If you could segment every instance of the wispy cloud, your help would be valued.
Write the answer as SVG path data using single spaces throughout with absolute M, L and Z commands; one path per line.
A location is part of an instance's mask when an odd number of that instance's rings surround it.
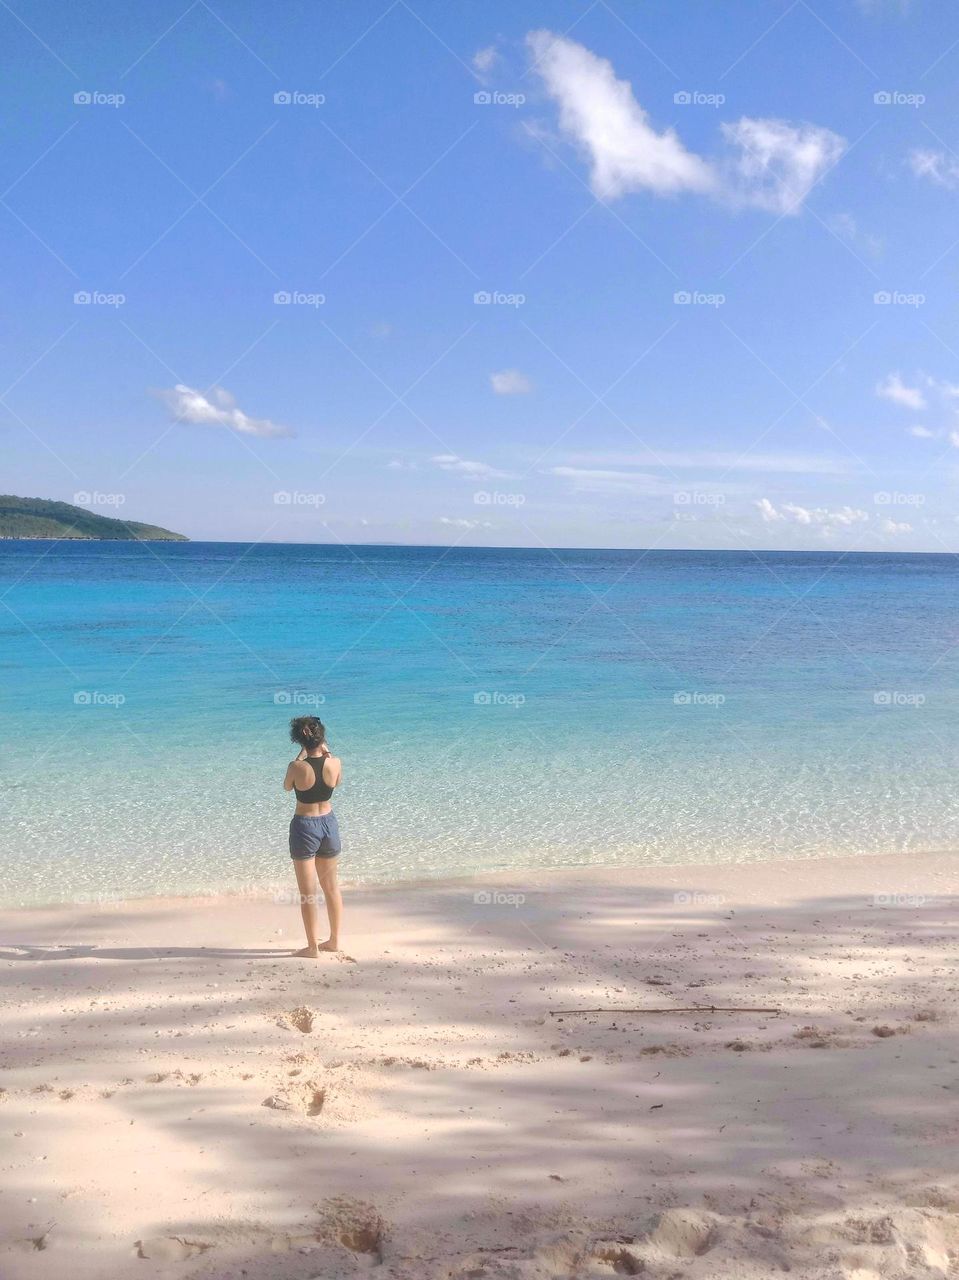
M 490 73 L 499 61 L 499 54 L 494 44 L 476 50 L 471 60 L 473 68 L 482 76 Z
M 214 387 L 209 395 L 183 384 L 177 384 L 174 388 L 161 390 L 155 393 L 167 406 L 175 420 L 198 425 L 225 427 L 239 433 L 265 438 L 293 437 L 294 432 L 265 418 L 252 418 L 239 409 L 233 396 L 223 388 Z
M 644 496 L 662 496 L 672 493 L 676 486 L 665 481 L 662 477 L 636 471 L 606 468 L 588 468 L 560 465 L 548 469 L 547 473 L 569 482 L 573 490 L 578 492 L 607 493 L 613 492 L 628 493 Z
M 452 518 L 443 516 L 439 518 L 438 522 L 442 525 L 449 527 L 468 530 L 476 528 L 493 528 L 492 522 L 475 520 L 464 518 Z
M 826 226 L 837 236 L 852 246 L 860 248 L 872 256 L 877 256 L 883 251 L 884 243 L 880 237 L 863 230 L 854 216 L 846 212 L 841 212 L 826 218 Z
M 657 130 L 636 98 L 629 82 L 617 78 L 612 64 L 577 42 L 543 29 L 526 36 L 534 67 L 559 110 L 559 128 L 589 161 L 591 188 L 600 199 L 613 200 L 632 191 L 646 190 L 662 196 L 687 192 L 705 194 L 741 206 L 754 206 L 780 214 L 796 214 L 814 185 L 845 149 L 845 140 L 826 128 L 774 119 L 742 117 L 738 122 L 722 125 L 722 137 L 732 150 L 716 162 L 702 157 L 686 147 L 674 129 Z
M 847 459 L 824 455 L 745 453 L 734 450 L 722 451 L 698 450 L 679 451 L 673 450 L 626 452 L 572 452 L 563 461 L 573 466 L 634 466 L 650 468 L 712 470 L 749 473 L 847 475 L 855 469 Z
M 824 530 L 835 530 L 841 528 L 847 528 L 869 521 L 869 514 L 865 511 L 847 506 L 836 509 L 830 509 L 821 507 L 809 508 L 793 503 L 783 503 L 778 507 L 767 498 L 762 498 L 754 504 L 758 510 L 763 521 L 770 524 L 783 522 L 803 526 L 814 526 Z
M 940 150 L 916 148 L 909 153 L 908 164 L 916 176 L 930 181 L 937 185 L 950 189 L 959 187 L 959 161 Z
M 780 215 L 797 214 L 807 196 L 823 174 L 836 163 L 846 146 L 845 139 L 827 129 L 807 124 L 794 125 L 784 120 L 743 118 L 734 124 L 722 124 L 722 132 L 725 139 L 740 149 L 739 157 L 726 163 L 725 195 L 735 203 L 759 207 Z
M 876 385 L 876 395 L 910 410 L 920 410 L 927 407 L 927 401 L 920 387 L 907 385 L 898 372 L 893 372 Z
M 928 409 L 930 398 L 938 402 L 942 409 L 954 414 L 959 406 L 959 384 L 921 373 L 916 375 L 910 383 L 905 382 L 899 372 L 892 372 L 875 386 L 877 395 L 909 410 L 919 411 Z M 911 426 L 908 433 L 919 438 L 933 438 L 940 433 L 921 426 Z
M 529 378 L 518 370 L 512 369 L 499 372 L 495 372 L 490 375 L 491 386 L 494 392 L 500 395 L 510 395 L 525 394 L 531 392 L 533 384 Z
M 470 479 L 504 477 L 507 473 L 498 470 L 489 465 L 482 462 L 462 458 L 454 454 L 433 455 L 430 461 L 441 470 L 458 474 Z

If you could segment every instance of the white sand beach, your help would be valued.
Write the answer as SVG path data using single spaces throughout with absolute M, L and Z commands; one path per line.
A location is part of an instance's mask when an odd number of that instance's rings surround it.
M 758 1280 L 787 1272 L 797 1280 L 948 1277 L 959 1264 L 957 861 L 948 855 L 911 854 L 902 857 L 515 875 L 476 882 L 392 886 L 347 892 L 346 953 L 308 962 L 285 954 L 301 942 L 297 907 L 267 899 L 152 900 L 5 912 L 0 919 L 2 974 L 0 1273 L 7 1280 L 266 1276 L 283 1280 L 372 1274 L 404 1280 L 642 1276 Z M 699 1005 L 699 1012 L 559 1014 L 598 1007 L 655 1010 Z M 708 1012 L 709 1005 L 782 1011 Z

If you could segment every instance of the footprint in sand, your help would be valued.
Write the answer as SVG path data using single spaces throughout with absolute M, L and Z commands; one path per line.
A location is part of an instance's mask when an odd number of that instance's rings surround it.
M 279 1093 L 268 1096 L 261 1105 L 274 1110 L 291 1111 L 299 1111 L 310 1117 L 319 1116 L 323 1111 L 327 1098 L 327 1090 L 313 1081 L 307 1081 L 301 1085 L 288 1087 Z
M 383 1252 L 386 1227 L 384 1221 L 372 1206 L 364 1202 L 342 1197 L 327 1202 L 322 1208 L 322 1221 L 319 1236 L 340 1244 L 354 1254 L 363 1255 L 378 1264 L 383 1262 Z
M 136 1257 L 159 1262 L 175 1262 L 182 1261 L 206 1252 L 214 1247 L 211 1242 L 193 1240 L 178 1236 L 169 1237 L 151 1237 L 135 1242 Z
M 299 1006 L 281 1016 L 283 1020 L 304 1034 L 312 1032 L 316 1015 L 314 1011 L 305 1006 Z

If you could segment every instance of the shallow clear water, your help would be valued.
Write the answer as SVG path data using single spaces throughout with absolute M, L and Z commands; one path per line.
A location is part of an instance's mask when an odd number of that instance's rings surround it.
M 10 903 L 243 890 L 290 877 L 285 832 L 292 801 L 279 787 L 288 758 L 288 717 L 318 709 L 345 764 L 345 784 L 335 803 L 344 837 L 343 875 L 351 880 L 388 880 L 539 866 L 745 860 L 959 846 L 956 764 L 959 759 L 959 562 L 949 555 L 501 550 L 263 545 L 2 542 L 0 551 L 0 668 L 2 679 L 3 898 Z

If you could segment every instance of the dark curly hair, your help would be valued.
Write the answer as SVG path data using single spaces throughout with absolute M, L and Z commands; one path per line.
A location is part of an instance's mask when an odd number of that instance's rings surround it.
M 313 750 L 323 745 L 326 740 L 326 729 L 322 722 L 316 716 L 300 716 L 292 719 L 290 723 L 290 740 L 308 750 Z

